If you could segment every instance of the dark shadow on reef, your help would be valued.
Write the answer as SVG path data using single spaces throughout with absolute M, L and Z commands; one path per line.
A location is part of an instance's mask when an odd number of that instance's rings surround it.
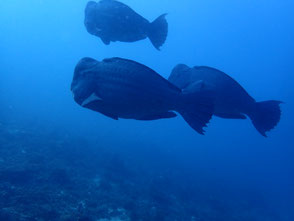
M 207 181 L 199 179 L 195 176 L 191 176 L 175 169 L 171 163 L 164 167 L 147 166 L 139 163 L 140 160 L 128 160 L 119 153 L 113 153 L 109 150 L 105 150 L 102 146 L 92 144 L 82 138 L 62 134 L 46 132 L 42 129 L 27 130 L 12 124 L 0 124 L 0 220 L 10 221 L 59 220 L 67 221 L 77 220 L 81 221 L 104 220 L 131 220 L 138 221 L 167 220 L 228 221 L 232 220 L 236 221 L 261 220 L 274 221 L 283 220 L 266 203 L 260 195 L 255 193 L 250 194 L 221 188 L 217 190 L 215 184 L 207 185 Z M 156 162 L 158 156 L 154 152 L 152 156 Z

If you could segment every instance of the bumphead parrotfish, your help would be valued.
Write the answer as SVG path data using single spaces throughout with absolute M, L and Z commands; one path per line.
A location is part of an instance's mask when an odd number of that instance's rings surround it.
M 104 44 L 108 45 L 111 42 L 119 41 L 124 42 L 133 42 L 144 39 L 148 37 L 151 41 L 155 48 L 159 50 L 159 49 L 164 43 L 166 39 L 168 31 L 168 24 L 165 18 L 166 14 L 161 15 L 154 21 L 150 23 L 149 21 L 138 14 L 128 6 L 120 2 L 113 0 L 102 0 L 98 2 L 89 1 L 85 9 L 85 16 L 84 23 L 88 32 L 91 34 L 101 38 Z
M 234 119 L 244 119 L 248 116 L 257 130 L 258 130 L 261 135 L 266 136 L 266 133 L 275 127 L 278 123 L 280 119 L 281 113 L 280 107 L 281 101 L 272 100 L 260 102 L 256 102 L 255 99 L 250 96 L 240 84 L 228 75 L 223 72 L 213 68 L 204 66 L 196 66 L 191 68 L 183 64 L 178 64 L 173 70 L 168 80 L 175 85 L 183 89 L 189 89 L 191 86 L 195 88 L 197 84 L 201 90 L 209 88 L 214 94 L 214 99 L 215 105 L 213 114 L 219 117 Z
M 213 110 L 213 99 L 210 91 L 202 90 L 196 90 L 192 87 L 187 90 L 182 90 L 175 86 L 148 67 L 134 61 L 120 58 L 115 58 L 105 59 L 100 62 L 91 58 L 83 58 L 77 63 L 74 73 L 71 89 L 75 101 L 81 106 L 103 114 L 111 118 L 116 120 L 120 118 L 142 120 L 155 120 L 165 118 L 172 118 L 177 116 L 176 112 L 180 113 L 187 123 L 200 134 L 204 133 L 203 129 L 211 118 Z

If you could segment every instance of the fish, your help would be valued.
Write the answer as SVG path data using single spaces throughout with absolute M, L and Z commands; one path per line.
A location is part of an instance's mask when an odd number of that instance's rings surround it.
M 168 24 L 165 18 L 167 14 L 166 13 L 161 15 L 155 20 L 152 22 L 150 22 L 146 19 L 137 13 L 132 9 L 128 6 L 118 1 L 114 0 L 102 0 L 98 2 L 89 1 L 86 6 L 85 11 L 85 15 L 84 24 L 88 33 L 89 33 L 100 38 L 105 45 L 109 45 L 111 41 L 112 42 L 120 41 L 121 42 L 133 42 L 137 41 L 142 40 L 148 37 L 153 45 L 158 51 L 160 48 L 164 43 L 167 37 L 168 31 Z
M 121 119 L 125 119 L 146 120 L 144 121 L 173 118 L 179 113 L 190 126 L 196 131 L 201 134 L 205 132 L 203 128 L 206 127 L 212 115 L 213 109 L 213 99 L 210 91 L 200 90 L 192 88 L 183 91 L 174 85 L 150 68 L 135 61 L 117 57 L 111 58 L 107 58 L 101 61 L 98 61 L 92 58 L 86 57 L 80 60 L 75 68 L 73 78 L 71 85 L 71 89 L 75 102 L 82 107 L 95 111 L 115 120 Z
M 237 81 L 225 73 L 215 68 L 204 66 L 195 66 L 191 68 L 184 64 L 178 64 L 173 69 L 168 79 L 173 84 L 182 89 L 187 89 L 190 87 L 199 88 L 199 90 L 208 89 L 214 92 L 214 110 L 213 115 L 223 118 L 232 119 L 243 119 L 250 118 L 254 126 L 261 135 L 267 137 L 266 133 L 276 127 L 280 120 L 281 114 L 280 104 L 284 102 L 273 100 L 258 102 L 252 97 L 248 93 Z

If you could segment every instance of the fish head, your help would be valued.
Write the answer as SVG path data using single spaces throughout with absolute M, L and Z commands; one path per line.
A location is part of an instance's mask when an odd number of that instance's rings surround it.
M 99 62 L 91 58 L 85 58 L 81 59 L 75 68 L 74 75 L 71 86 L 71 90 L 75 101 L 76 102 L 80 105 L 82 105 L 84 101 L 88 98 L 94 93 L 95 87 L 95 82 L 93 72 L 93 70 L 95 67 Z
M 184 64 L 177 64 L 179 65 L 175 66 L 170 75 L 168 79 L 171 83 L 178 87 L 182 89 L 186 87 L 191 83 L 190 80 L 191 72 L 190 74 L 191 68 Z
M 97 3 L 93 1 L 89 1 L 85 9 L 85 15 L 84 24 L 88 32 L 93 35 L 100 36 L 101 33 L 104 27 L 105 19 L 103 19 L 104 17 L 104 12 L 103 14 L 104 9 L 100 6 L 100 2 Z

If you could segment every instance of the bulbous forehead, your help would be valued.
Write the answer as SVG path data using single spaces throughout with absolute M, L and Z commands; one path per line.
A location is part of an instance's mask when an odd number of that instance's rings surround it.
M 95 6 L 97 3 L 94 1 L 90 1 L 87 3 L 87 7 Z
M 89 1 L 86 6 L 85 10 L 88 11 L 92 9 L 98 8 L 97 7 L 99 3 L 97 3 L 94 1 Z
M 86 6 L 85 8 L 85 12 L 86 18 L 94 18 L 97 13 L 97 11 L 99 8 L 99 3 L 97 3 L 93 1 L 89 1 Z
M 188 75 L 187 74 L 190 70 L 190 69 L 187 65 L 183 64 L 179 64 L 177 65 L 176 65 L 173 69 L 169 78 L 170 79 L 177 78 L 184 75 Z
M 76 66 L 74 72 L 74 79 L 76 79 L 84 76 L 94 68 L 94 67 L 100 62 L 92 58 L 86 57 L 85 57 L 81 59 Z
M 187 66 L 188 65 L 183 64 L 179 64 L 175 66 L 174 70 L 177 71 L 186 71 L 191 69 Z

